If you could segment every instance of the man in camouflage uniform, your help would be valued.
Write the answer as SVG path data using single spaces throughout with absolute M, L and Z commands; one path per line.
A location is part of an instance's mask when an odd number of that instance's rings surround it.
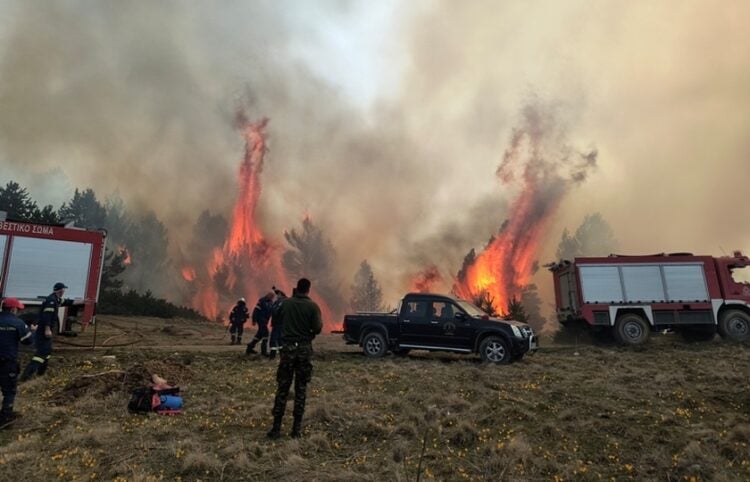
M 289 436 L 296 438 L 301 437 L 301 423 L 304 411 L 306 396 L 306 387 L 311 378 L 313 367 L 311 361 L 312 351 L 312 341 L 316 335 L 320 333 L 322 328 L 321 311 L 317 304 L 309 298 L 311 284 L 308 279 L 303 278 L 298 281 L 295 294 L 291 298 L 287 298 L 280 308 L 280 315 L 283 323 L 281 357 L 277 373 L 278 386 L 272 413 L 274 418 L 272 429 L 266 434 L 269 438 L 274 439 L 279 437 L 288 394 L 293 380 L 295 394 L 293 414 L 293 426 Z

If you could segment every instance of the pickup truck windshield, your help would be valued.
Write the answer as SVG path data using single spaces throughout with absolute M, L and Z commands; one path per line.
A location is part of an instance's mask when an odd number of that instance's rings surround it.
M 464 300 L 458 300 L 458 303 L 461 308 L 467 312 L 470 316 L 475 317 L 480 317 L 487 316 L 487 313 L 486 313 L 477 307 L 470 303 Z

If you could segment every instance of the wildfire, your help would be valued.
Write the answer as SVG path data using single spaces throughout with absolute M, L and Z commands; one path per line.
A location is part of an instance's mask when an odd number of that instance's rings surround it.
M 411 281 L 410 291 L 424 293 L 432 291 L 435 285 L 443 282 L 443 278 L 436 265 L 431 265 L 426 268 L 415 275 Z
M 190 266 L 184 266 L 181 271 L 183 278 L 187 281 L 191 282 L 195 280 L 196 278 L 196 272 L 194 268 Z
M 118 253 L 118 254 L 123 256 L 123 264 L 127 266 L 131 265 L 132 261 L 132 259 L 131 255 L 128 250 L 124 245 L 118 245 L 117 249 Z
M 556 211 L 562 199 L 572 184 L 583 181 L 587 173 L 596 163 L 596 152 L 580 153 L 559 141 L 565 137 L 555 121 L 554 113 L 545 111 L 538 106 L 528 106 L 523 113 L 523 124 L 513 132 L 510 144 L 497 171 L 498 180 L 506 188 L 517 189 L 518 193 L 511 203 L 508 219 L 479 255 L 472 250 L 466 258 L 463 266 L 454 283 L 453 290 L 460 298 L 472 299 L 486 292 L 494 299 L 494 308 L 500 312 L 505 310 L 511 297 L 520 297 L 523 290 L 530 282 L 536 268 L 537 253 L 550 219 Z
M 208 255 L 203 268 L 184 267 L 181 274 L 185 280 L 196 285 L 192 306 L 210 318 L 215 319 L 223 310 L 219 304 L 231 304 L 240 296 L 253 300 L 267 292 L 271 285 L 288 285 L 281 263 L 279 249 L 267 240 L 258 222 L 257 209 L 261 193 L 261 174 L 267 149 L 266 140 L 266 128 L 270 119 L 264 118 L 256 122 L 249 121 L 243 112 L 239 112 L 235 123 L 242 133 L 245 141 L 245 151 L 238 177 L 238 196 L 233 209 L 231 223 L 223 246 L 215 248 Z

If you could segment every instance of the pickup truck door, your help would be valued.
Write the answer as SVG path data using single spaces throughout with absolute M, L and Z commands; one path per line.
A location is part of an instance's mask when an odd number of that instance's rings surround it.
M 435 339 L 437 331 L 431 321 L 431 302 L 428 300 L 413 300 L 404 302 L 399 317 L 400 333 L 399 344 L 403 345 L 422 346 L 432 346 L 439 341 Z
M 436 334 L 436 339 L 440 346 L 463 349 L 471 349 L 471 343 L 474 333 L 474 328 L 471 317 L 465 314 L 456 304 L 449 301 L 434 301 L 432 304 L 432 316 L 430 322 L 434 329 Z M 466 315 L 457 317 L 457 314 Z

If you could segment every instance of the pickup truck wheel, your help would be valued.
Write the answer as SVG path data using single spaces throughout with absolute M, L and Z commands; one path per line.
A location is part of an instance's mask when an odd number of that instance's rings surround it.
M 386 343 L 385 338 L 380 332 L 370 332 L 364 336 L 362 343 L 364 354 L 368 357 L 376 358 L 384 356 L 386 352 Z
M 744 312 L 739 310 L 730 310 L 721 314 L 718 326 L 718 332 L 722 338 L 733 341 L 750 341 L 750 316 Z
M 633 346 L 643 344 L 648 340 L 650 333 L 650 327 L 644 318 L 636 314 L 631 313 L 627 313 L 618 317 L 615 326 L 615 335 L 620 343 Z
M 483 340 L 480 345 L 479 350 L 482 361 L 497 364 L 503 364 L 510 363 L 511 359 L 511 353 L 507 342 L 501 338 L 494 336 L 490 336 Z

